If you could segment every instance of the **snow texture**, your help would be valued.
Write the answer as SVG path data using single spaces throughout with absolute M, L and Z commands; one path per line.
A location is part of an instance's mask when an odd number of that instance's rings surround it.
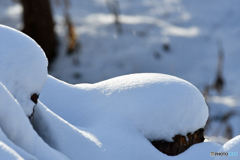
M 19 147 L 10 140 L 9 140 L 5 134 L 0 127 L 0 141 L 6 145 L 12 150 L 13 150 L 19 154 L 23 159 L 32 160 L 36 160 L 36 158 L 28 153 L 26 151 Z
M 153 159 L 177 160 L 186 159 L 196 159 L 196 160 L 204 158 L 205 160 L 212 159 L 209 154 L 213 150 L 217 150 L 222 146 L 212 142 L 207 142 L 195 145 L 191 147 L 185 152 L 177 156 L 168 156 L 160 152 L 132 125 L 122 117 L 101 116 L 94 125 L 90 125 L 87 127 L 75 127 L 70 124 L 57 115 L 55 114 L 40 102 L 36 107 L 34 119 L 34 126 L 40 136 L 52 147 L 63 153 L 73 160 L 84 159 L 104 159 L 109 160 L 113 159 L 118 160 L 127 159 L 125 160 L 136 159 L 140 160 Z M 70 101 L 68 107 L 71 107 L 73 103 Z M 51 84 L 57 84 L 58 80 Z M 52 77 L 51 80 L 55 80 Z
M 183 153 L 177 156 L 168 156 L 160 152 L 154 148 L 145 137 L 132 126 L 125 122 L 121 121 L 116 121 L 116 118 L 112 119 L 106 118 L 110 123 L 103 119 L 102 117 L 98 125 L 92 126 L 88 128 L 79 127 L 77 128 L 73 126 L 55 114 L 41 103 L 39 103 L 36 107 L 34 122 L 36 129 L 40 135 L 50 146 L 58 150 L 68 156 L 71 160 L 86 159 L 100 159 L 113 160 L 111 159 L 120 160 L 124 159 L 128 160 L 133 159 L 143 160 L 150 159 L 154 160 L 157 159 L 172 160 L 193 159 L 200 160 L 204 159 L 207 160 L 211 160 L 210 152 L 214 150 L 218 150 L 222 146 L 212 142 L 208 142 L 197 144 L 191 147 Z
M 135 74 L 123 76 L 115 78 L 94 84 L 86 84 L 72 85 L 64 83 L 50 76 L 48 78 L 47 82 L 42 91 L 40 98 L 43 103 L 60 116 L 74 125 L 83 127 L 96 124 L 102 117 L 117 118 L 126 120 L 145 136 L 148 140 L 155 140 L 164 139 L 171 142 L 173 137 L 178 134 L 185 135 L 190 132 L 191 133 L 204 126 L 208 117 L 208 109 L 204 99 L 199 90 L 186 81 L 169 75 L 147 73 L 149 74 Z
M 231 151 L 231 153 L 237 153 L 238 155 L 226 157 L 227 156 L 218 156 L 214 159 L 219 160 L 221 160 L 229 158 L 229 159 L 234 160 L 239 160 L 240 148 L 240 135 L 238 136 L 237 136 L 233 138 L 227 142 L 219 149 L 218 153 L 223 152 L 228 152 L 229 155 Z
M 0 153 L 1 159 L 6 160 L 24 160 L 18 153 L 5 144 L 1 141 L 0 142 Z
M 0 26 L 0 107 L 0 156 L 4 159 L 29 159 L 50 160 L 52 159 L 65 160 L 69 159 L 74 160 L 82 159 L 131 160 L 136 159 L 140 160 L 153 159 L 172 159 L 176 160 L 183 159 L 212 159 L 209 155 L 210 151 L 215 150 L 219 150 L 220 146 L 212 142 L 208 142 L 197 144 L 189 148 L 186 152 L 174 157 L 168 156 L 158 151 L 148 140 L 164 139 L 168 141 L 172 141 L 172 137 L 177 134 L 185 135 L 189 132 L 193 132 L 200 128 L 204 128 L 208 115 L 208 109 L 202 96 L 198 89 L 188 82 L 184 80 L 168 75 L 148 73 L 149 74 L 134 74 L 119 77 L 93 84 L 85 84 L 71 85 L 58 80 L 48 75 L 48 77 L 40 98 L 43 103 L 39 101 L 35 109 L 35 113 L 32 120 L 33 126 L 30 123 L 26 115 L 30 115 L 35 105 L 30 99 L 31 95 L 35 93 L 39 94 L 47 76 L 47 61 L 41 48 L 31 39 L 20 32 L 3 26 Z M 239 147 L 239 137 L 234 140 L 230 141 L 224 145 L 226 149 Z
M 226 143 L 223 145 L 221 150 L 231 152 L 236 152 L 240 153 L 240 135 L 238 136 L 237 136 L 230 140 Z
M 61 160 L 66 160 L 67 158 L 63 155 L 55 150 L 49 147 L 38 135 L 33 129 L 28 119 L 25 115 L 21 107 L 18 102 L 14 99 L 10 92 L 0 83 L 0 96 L 1 94 L 0 101 L 0 126 L 2 130 L 12 142 L 26 151 L 38 159 L 47 159 L 52 160 L 56 159 Z
M 240 81 L 239 62 L 240 56 L 239 52 L 240 48 L 239 41 L 239 23 L 240 11 L 238 6 L 240 6 L 240 1 L 232 0 L 215 0 L 211 1 L 205 0 L 200 1 L 168 0 L 161 1 L 157 0 L 123 0 L 119 1 L 120 12 L 119 19 L 123 28 L 123 34 L 117 34 L 114 25 L 115 19 L 113 15 L 107 8 L 105 0 L 94 0 L 92 4 L 87 0 L 71 0 L 71 6 L 69 9 L 69 13 L 74 26 L 77 37 L 82 47 L 71 56 L 66 56 L 66 52 L 68 44 L 67 36 L 68 31 L 64 22 L 65 15 L 61 7 L 52 1 L 53 14 L 55 22 L 55 31 L 57 32 L 59 40 L 59 54 L 49 74 L 54 76 L 69 83 L 94 83 L 114 77 L 132 73 L 150 72 L 174 75 L 188 81 L 197 87 L 200 91 L 204 91 L 205 87 L 214 84 L 216 76 L 218 59 L 218 53 L 223 51 L 224 55 L 222 67 L 222 74 L 225 83 L 222 94 L 218 94 L 215 90 L 211 90 L 207 101 L 211 112 L 215 115 L 216 108 L 225 108 L 230 111 L 236 112 L 240 112 Z M 227 122 L 213 121 L 209 122 L 205 134 L 210 137 L 220 137 L 215 140 L 221 141 L 222 137 L 228 138 L 236 136 L 240 134 L 240 129 L 239 125 L 240 117 L 235 113 Z M 20 3 L 16 3 L 8 0 L 0 0 L 0 22 L 4 24 L 21 30 L 23 25 L 22 20 L 22 7 Z M 228 137 L 225 133 L 226 123 L 232 130 L 232 136 Z M 170 49 L 166 51 L 163 46 L 165 44 L 169 45 Z M 226 112 L 222 112 L 218 116 L 223 117 Z M 72 63 L 79 60 L 79 65 Z M 221 132 L 214 132 L 219 129 Z
M 30 98 L 33 93 L 39 94 L 46 80 L 47 74 L 47 66 L 48 62 L 43 51 L 37 43 L 29 37 L 21 32 L 11 28 L 1 25 L 0 26 L 0 80 L 8 89 L 11 93 L 17 100 L 23 108 L 26 115 L 30 116 L 33 110 L 34 103 L 33 103 Z
M 33 125 L 36 130 L 41 137 L 52 147 L 56 149 L 61 152 L 67 156 L 72 160 L 85 159 L 86 157 L 89 159 L 94 159 L 100 155 L 100 152 L 104 152 L 101 148 L 102 145 L 95 136 L 90 133 L 79 129 L 70 124 L 57 115 L 51 111 L 40 102 L 39 103 L 36 107 L 34 116 Z
M 206 142 L 202 143 L 196 144 L 191 147 L 183 153 L 175 157 L 167 157 L 170 159 L 176 160 L 174 159 L 176 158 L 178 160 L 213 160 L 213 157 L 210 156 L 210 153 L 213 151 L 217 151 L 221 146 L 222 145 L 212 142 Z

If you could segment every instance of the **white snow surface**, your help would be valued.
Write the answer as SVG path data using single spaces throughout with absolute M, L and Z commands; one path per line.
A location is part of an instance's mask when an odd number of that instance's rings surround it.
M 46 80 L 47 74 L 47 67 L 48 63 L 43 51 L 37 43 L 29 37 L 21 32 L 11 28 L 1 25 L 0 26 L 0 80 L 8 89 L 11 93 L 17 100 L 23 108 L 26 115 L 30 116 L 33 110 L 34 103 L 33 103 L 30 98 L 33 93 L 39 94 Z
M 51 74 L 69 83 L 96 82 L 120 75 L 138 72 L 157 72 L 175 75 L 187 80 L 202 90 L 207 85 L 212 84 L 216 70 L 217 57 L 220 46 L 216 45 L 218 41 L 222 41 L 224 53 L 223 75 L 226 84 L 222 94 L 211 93 L 214 97 L 208 99 L 210 114 L 220 116 L 229 111 L 239 112 L 239 99 L 240 93 L 238 88 L 240 84 L 239 59 L 239 6 L 240 1 L 232 0 L 199 1 L 167 0 L 162 1 L 156 0 L 120 0 L 121 13 L 120 20 L 123 25 L 124 35 L 117 35 L 114 26 L 114 18 L 107 9 L 104 0 L 93 0 L 91 4 L 88 0 L 71 0 L 72 5 L 69 10 L 76 28 L 77 33 L 83 47 L 79 56 L 80 65 L 73 65 L 73 57 L 65 56 L 66 44 L 65 27 L 63 21 L 62 8 L 54 5 L 54 16 L 56 23 L 56 30 L 62 42 L 60 49 L 61 54 L 54 65 Z M 80 119 L 76 117 L 77 113 L 63 113 L 63 109 L 58 110 L 50 106 L 58 116 L 39 103 L 36 110 L 35 124 L 39 125 L 37 131 L 50 146 L 67 154 L 75 154 L 76 159 L 134 159 L 144 160 L 149 159 L 191 159 L 212 160 L 210 152 L 219 150 L 220 146 L 212 142 L 196 144 L 178 156 L 170 157 L 162 154 L 150 145 L 146 138 L 134 129 L 135 125 L 130 125 L 128 120 L 122 122 L 123 118 L 103 115 L 100 121 L 91 117 L 98 113 L 83 117 L 80 126 L 77 128 L 61 118 L 70 117 L 72 121 Z M 2 0 L 0 7 L 0 23 L 21 29 L 22 23 L 21 19 L 22 7 L 17 3 L 7 0 Z M 212 122 L 206 134 L 210 136 L 224 136 L 225 124 L 231 124 L 233 136 L 240 135 L 239 118 L 238 114 L 227 122 Z M 4 143 L 0 149 L 0 159 L 15 159 L 20 158 L 15 153 L 26 159 L 15 146 L 10 144 L 11 140 L 3 138 L 7 133 L 0 132 L 0 140 Z M 74 95 L 67 95 L 71 102 L 66 99 L 67 109 L 76 106 L 74 98 L 81 104 L 87 100 Z M 91 134 L 82 145 L 75 139 L 78 132 Z M 162 48 L 163 43 L 170 43 L 170 52 L 165 52 Z M 97 151 L 95 157 L 92 148 L 97 150 L 106 149 L 104 153 L 108 154 L 108 158 Z M 101 142 L 101 148 L 93 141 L 89 140 L 90 137 L 95 137 L 96 142 Z M 72 151 L 78 146 L 87 150 Z M 79 141 L 84 139 L 83 134 L 79 134 Z M 65 84 L 70 88 L 77 90 L 74 86 Z M 221 129 L 221 133 L 214 133 L 217 129 Z M 233 159 L 233 157 L 221 157 L 227 159 Z M 24 65 L 32 61 L 24 61 Z M 12 121 L 5 124 L 11 126 Z M 61 94 L 54 91 L 54 95 Z M 238 143 L 231 143 L 238 147 Z M 8 88 L 13 95 L 9 84 Z M 8 148 L 6 153 L 3 148 Z M 0 82 L 2 78 L 2 74 L 0 74 Z M 60 86 L 57 82 L 54 86 Z M 94 96 L 88 100 L 94 100 Z M 52 139 L 47 141 L 48 136 Z M 57 144 L 50 143 L 51 140 Z M 141 32 L 146 33 L 141 36 Z M 0 69 L 4 66 L 0 64 Z M 91 143 L 88 147 L 87 142 Z M 13 156 L 7 153 L 15 154 Z
M 4 143 L 1 141 L 0 142 L 0 151 L 1 159 L 6 160 L 24 160 L 19 154 Z
M 134 127 L 145 136 L 148 140 L 155 140 L 164 139 L 171 142 L 173 137 L 178 134 L 185 135 L 190 132 L 191 133 L 205 126 L 208 115 L 208 108 L 202 95 L 198 90 L 198 89 L 186 81 L 172 76 L 161 74 L 147 73 L 149 74 L 135 74 L 123 76 L 104 81 L 94 84 L 85 84 L 71 85 L 60 81 L 48 75 L 48 79 L 40 95 L 40 100 L 54 112 L 67 121 L 72 124 L 81 127 L 86 127 L 99 125 L 109 123 L 109 119 L 116 121 L 126 121 Z
M 67 158 L 59 152 L 58 152 L 47 145 L 38 135 L 33 129 L 29 121 L 18 102 L 14 99 L 10 92 L 0 83 L 0 127 L 2 130 L 13 143 L 20 147 L 24 150 L 38 159 L 42 159 L 55 160 L 55 159 L 62 160 L 66 160 L 69 158 Z M 23 151 L 20 151 L 20 155 L 21 153 Z M 17 151 L 17 149 L 14 150 Z
M 73 160 L 86 159 L 84 160 L 98 159 L 113 160 L 111 159 L 120 160 L 124 159 L 129 160 L 137 159 L 140 160 L 152 159 L 151 160 L 160 159 L 171 160 L 190 159 L 195 158 L 200 159 L 199 155 L 201 155 L 212 150 L 217 150 L 221 147 L 214 143 L 210 142 L 198 144 L 193 146 L 183 153 L 178 156 L 168 156 L 158 151 L 141 132 L 139 132 L 134 123 L 129 123 L 129 119 L 125 119 L 122 114 L 111 116 L 101 113 L 102 115 L 84 127 L 76 127 L 55 114 L 40 102 L 36 106 L 34 116 L 32 120 L 33 125 L 38 134 L 33 129 L 28 119 L 25 115 L 22 108 L 17 101 L 6 88 L 0 82 L 0 128 L 3 130 L 0 130 L 0 154 L 1 158 L 10 159 L 25 159 L 29 160 L 40 159 L 38 160 L 53 159 L 67 159 L 64 155 Z M 69 86 L 51 77 L 48 78 L 55 83 L 51 83 L 59 87 L 73 87 L 69 90 L 79 90 L 79 86 Z M 185 81 L 171 77 L 173 79 L 179 80 L 174 83 L 179 83 L 179 81 L 186 85 L 192 86 Z M 74 102 L 69 101 L 69 109 Z M 39 134 L 44 140 L 44 141 L 38 136 Z M 205 160 L 210 159 L 206 156 Z
M 98 157 L 103 150 L 101 147 L 102 145 L 96 137 L 90 133 L 79 129 L 75 127 L 54 113 L 45 106 L 40 102 L 39 103 L 36 107 L 34 116 L 33 125 L 35 129 L 42 138 L 52 147 L 56 149 L 61 152 L 67 156 L 72 160 L 85 159 L 85 158 L 92 159 Z
M 101 118 L 101 122 L 97 125 L 89 127 L 79 127 L 77 128 L 73 126 L 54 113 L 45 106 L 40 102 L 36 107 L 34 121 L 34 126 L 41 137 L 52 147 L 58 150 L 68 156 L 72 160 L 86 159 L 87 160 L 95 159 L 116 160 L 144 160 L 148 159 L 155 160 L 159 159 L 170 160 L 194 159 L 198 160 L 205 159 L 203 160 L 213 159 L 209 155 L 211 151 L 220 149 L 221 145 L 212 142 L 208 142 L 197 144 L 191 147 L 185 152 L 177 156 L 168 156 L 160 152 L 139 132 L 133 127 L 126 122 L 121 121 L 116 121 L 116 119 L 111 119 L 107 118 L 109 122 Z
M 239 21 L 240 11 L 239 9 L 240 1 L 232 0 L 215 0 L 211 1 L 205 0 L 200 1 L 172 0 L 123 0 L 119 1 L 120 11 L 119 19 L 122 24 L 123 30 L 123 34 L 117 34 L 115 28 L 113 14 L 109 12 L 105 0 L 71 0 L 69 11 L 78 39 L 81 43 L 81 49 L 75 52 L 74 56 L 67 56 L 66 53 L 68 42 L 67 38 L 68 30 L 64 22 L 65 16 L 63 9 L 64 5 L 61 1 L 59 5 L 53 0 L 52 4 L 55 27 L 59 40 L 59 54 L 49 74 L 69 83 L 94 83 L 114 77 L 127 74 L 148 72 L 161 73 L 177 76 L 190 82 L 203 92 L 205 87 L 214 84 L 216 77 L 218 59 L 218 55 L 221 50 L 224 54 L 222 69 L 222 74 L 224 81 L 224 89 L 220 95 L 215 89 L 210 91 L 208 99 L 206 99 L 210 109 L 210 118 L 215 119 L 215 117 L 224 117 L 227 112 L 222 112 L 218 115 L 220 108 L 238 114 L 233 114 L 229 119 L 223 122 L 217 120 L 209 121 L 205 134 L 210 137 L 220 137 L 215 140 L 220 142 L 222 138 L 230 139 L 240 134 L 240 128 L 238 124 L 240 119 L 239 113 L 240 109 L 240 81 L 239 62 L 240 56 L 239 52 L 240 48 L 239 41 Z M 8 0 L 0 0 L 0 23 L 16 28 L 21 30 L 23 25 L 22 18 L 22 7 L 20 3 L 16 3 Z M 232 136 L 227 135 L 225 131 L 228 127 L 232 128 Z M 169 44 L 171 50 L 165 51 L 162 44 Z M 78 61 L 78 64 L 72 63 Z M 217 115 L 212 118 L 211 115 Z
M 212 142 L 206 142 L 202 143 L 196 144 L 192 146 L 187 150 L 183 153 L 177 156 L 171 157 L 167 157 L 170 159 L 172 158 L 174 160 L 174 158 L 181 160 L 212 160 L 214 159 L 210 156 L 210 152 L 215 151 L 217 151 L 221 146 L 222 145 Z
M 231 152 L 236 152 L 240 153 L 240 135 L 238 136 L 237 136 L 233 138 L 226 143 L 222 146 L 221 150 Z
M 239 160 L 240 148 L 240 135 L 238 135 L 227 142 L 219 149 L 218 153 L 224 152 L 228 152 L 230 154 L 229 152 L 233 153 L 237 153 L 238 155 L 226 157 L 227 156 L 218 156 L 214 159 L 216 160 L 220 160 L 230 158 L 228 159 L 235 160 Z
M 18 146 L 9 139 L 8 138 L 2 130 L 0 127 L 0 141 L 3 143 L 9 148 L 15 152 L 21 157 L 24 159 L 31 160 L 36 160 L 36 158 L 28 153 L 24 150 Z

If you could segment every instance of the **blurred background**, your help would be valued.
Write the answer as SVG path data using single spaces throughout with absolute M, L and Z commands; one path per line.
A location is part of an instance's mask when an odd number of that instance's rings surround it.
M 127 74 L 148 72 L 155 73 L 162 73 L 177 76 L 194 84 L 203 94 L 209 107 L 210 116 L 205 129 L 206 136 L 213 142 L 224 143 L 229 139 L 240 134 L 240 19 L 240 1 L 234 0 L 214 0 L 210 1 L 204 0 L 199 1 L 195 0 L 94 0 L 43 0 L 39 1 L 25 0 L 0 0 L 0 24 L 6 25 L 22 31 L 35 39 L 44 50 L 49 60 L 49 74 L 57 78 L 72 84 L 83 83 L 94 83 L 114 77 Z

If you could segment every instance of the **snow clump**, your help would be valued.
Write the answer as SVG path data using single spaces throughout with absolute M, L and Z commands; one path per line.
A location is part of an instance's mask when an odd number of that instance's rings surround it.
M 30 98 L 32 94 L 39 94 L 46 80 L 47 74 L 47 67 L 48 63 L 43 51 L 37 43 L 32 39 L 26 35 L 21 32 L 6 26 L 0 25 L 0 80 L 8 89 L 21 105 L 23 107 L 25 114 L 29 116 L 33 111 L 33 106 L 35 105 Z
M 170 142 L 174 136 L 178 134 L 185 135 L 190 132 L 191 133 L 205 126 L 208 116 L 208 108 L 202 95 L 198 89 L 188 82 L 176 77 L 162 74 L 148 73 L 144 74 L 135 74 L 118 77 L 97 83 L 93 84 L 85 84 L 71 85 L 60 81 L 54 78 L 49 76 L 46 84 L 43 89 L 40 100 L 53 111 L 69 122 L 77 126 L 86 126 L 96 124 L 103 119 L 117 119 L 121 122 L 126 120 L 145 136 L 148 140 L 158 140 L 163 139 Z
M 240 135 L 238 135 L 227 142 L 219 149 L 218 153 L 222 153 L 226 154 L 227 152 L 229 159 L 234 160 L 239 160 L 240 148 Z M 224 156 L 216 156 L 215 160 L 227 159 L 226 155 L 222 155 Z

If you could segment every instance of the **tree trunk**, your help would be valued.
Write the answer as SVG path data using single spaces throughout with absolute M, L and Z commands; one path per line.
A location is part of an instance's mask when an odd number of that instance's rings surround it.
M 168 155 L 173 156 L 177 155 L 183 152 L 193 145 L 199 143 L 203 142 L 205 138 L 204 137 L 204 129 L 202 128 L 192 133 L 194 134 L 189 133 L 186 135 L 185 136 L 181 135 L 177 135 L 174 137 L 173 138 L 173 142 L 168 142 L 164 140 L 156 140 L 151 142 L 158 150 Z
M 31 37 L 41 46 L 45 53 L 48 59 L 50 65 L 54 59 L 55 59 L 57 51 L 57 41 L 56 36 L 54 30 L 54 24 L 49 0 L 21 0 L 21 1 L 23 8 L 23 19 L 24 25 L 23 32 Z

